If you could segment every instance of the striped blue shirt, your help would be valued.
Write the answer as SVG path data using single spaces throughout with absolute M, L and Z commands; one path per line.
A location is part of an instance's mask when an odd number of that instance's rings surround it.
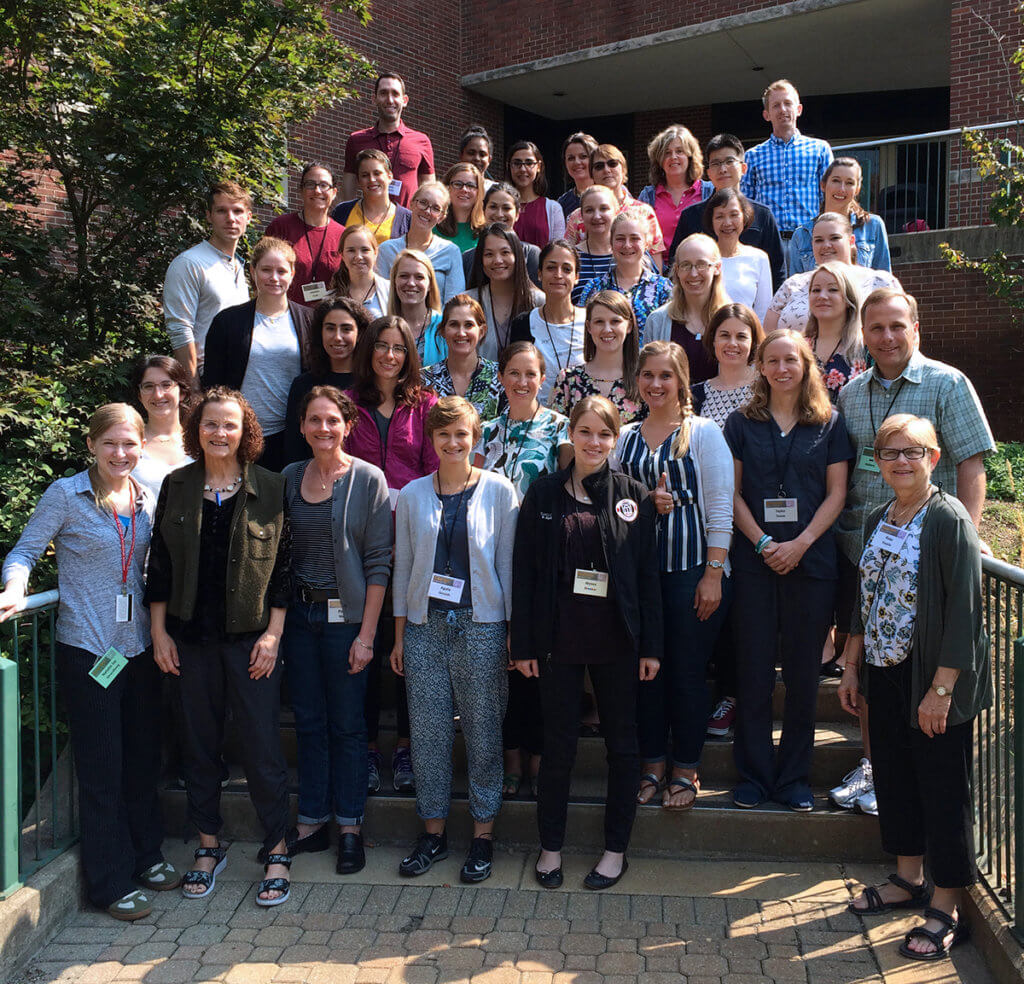
M 821 181 L 827 168 L 834 158 L 828 142 L 804 136 L 797 130 L 787 142 L 772 134 L 769 139 L 748 151 L 745 157 L 748 169 L 741 181 L 741 191 L 749 198 L 759 201 L 770 208 L 781 232 L 792 232 L 804 225 L 809 225 L 818 214 L 821 198 Z
M 579 256 L 580 261 L 579 276 L 576 284 L 572 291 L 571 297 L 574 305 L 578 305 L 585 289 L 591 280 L 598 278 L 609 271 L 612 265 L 613 259 L 612 254 L 602 255 L 581 252 Z

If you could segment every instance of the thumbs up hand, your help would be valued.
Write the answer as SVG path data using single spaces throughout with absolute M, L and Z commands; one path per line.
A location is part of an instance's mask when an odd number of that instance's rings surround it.
M 668 489 L 668 479 L 667 472 L 663 472 L 654 491 L 651 493 L 656 510 L 660 514 L 666 514 L 671 513 L 674 507 L 674 503 L 672 494 Z

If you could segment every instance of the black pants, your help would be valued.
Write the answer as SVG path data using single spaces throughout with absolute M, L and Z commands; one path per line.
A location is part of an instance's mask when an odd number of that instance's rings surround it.
M 220 809 L 222 754 L 226 711 L 229 706 L 240 735 L 243 764 L 252 803 L 265 831 L 263 846 L 269 851 L 285 836 L 289 814 L 286 764 L 281 744 L 279 723 L 282 668 L 278 665 L 270 676 L 255 680 L 249 678 L 249 656 L 257 635 L 249 635 L 237 640 L 205 644 L 176 641 L 179 656 L 183 723 L 184 775 L 190 820 L 202 834 L 217 836 L 223 825 Z
M 503 724 L 503 748 L 508 751 L 520 749 L 531 755 L 540 755 L 543 751 L 543 720 L 540 694 L 539 681 L 536 677 L 526 678 L 515 669 L 509 672 L 509 700 Z
M 163 828 L 157 789 L 160 772 L 160 675 L 149 650 L 134 657 L 106 690 L 87 675 L 98 656 L 81 649 L 58 643 L 56 651 L 59 686 L 67 709 L 78 783 L 81 838 L 80 853 L 89 901 L 103 909 L 135 889 L 134 877 L 162 859 Z
M 925 857 L 936 887 L 957 888 L 972 884 L 976 877 L 970 786 L 973 720 L 947 728 L 946 732 L 930 738 L 909 722 L 917 720 L 917 703 L 911 699 L 911 663 L 910 659 L 890 668 L 868 667 L 868 688 L 870 696 L 869 731 L 882 846 L 886 852 L 898 856 Z
M 735 698 L 737 689 L 736 668 L 736 653 L 733 630 L 733 619 L 730 617 L 725 619 L 715 645 L 713 657 L 714 675 L 717 692 L 717 700 L 727 697 Z
M 381 614 L 374 643 L 374 656 L 366 670 L 368 674 L 364 708 L 369 743 L 376 744 L 378 740 L 381 705 L 382 678 L 385 664 L 390 667 L 390 657 L 394 644 L 394 616 Z M 394 679 L 396 708 L 396 732 L 399 739 L 410 739 L 410 729 L 405 678 L 393 674 L 390 668 L 386 672 Z M 390 611 L 390 596 L 385 603 Z
M 735 599 L 732 610 L 737 659 L 737 714 L 734 754 L 740 778 L 755 784 L 763 796 L 784 802 L 808 784 L 813 750 L 821 651 L 832 620 L 836 582 L 793 575 L 757 574 L 735 571 Z M 777 655 L 781 657 L 782 674 L 786 688 L 782 737 L 777 754 L 773 741 L 772 696 L 775 688 Z
M 564 664 L 548 660 L 540 664 L 540 691 L 544 725 L 544 749 L 538 781 L 537 815 L 541 846 L 546 851 L 561 851 L 564 841 L 571 775 L 579 736 L 579 711 L 585 669 L 589 670 L 600 716 L 600 727 L 607 749 L 608 775 L 605 808 L 605 847 L 607 851 L 622 853 L 627 849 L 636 810 L 636 791 L 640 770 L 636 717 L 638 671 L 636 659 L 625 658 L 609 664 Z

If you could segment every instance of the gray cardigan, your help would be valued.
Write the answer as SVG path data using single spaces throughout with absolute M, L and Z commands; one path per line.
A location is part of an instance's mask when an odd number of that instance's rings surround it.
M 511 615 L 512 556 L 519 505 L 513 486 L 504 476 L 482 470 L 467 509 L 467 524 L 473 621 L 483 623 L 507 622 Z M 402 489 L 398 499 L 395 517 L 395 557 L 393 583 L 393 608 L 395 617 L 406 616 L 413 624 L 425 624 L 428 613 L 428 590 L 432 574 L 441 516 L 441 502 L 434 488 L 434 478 L 433 474 L 411 481 Z
M 392 543 L 391 509 L 386 479 L 382 471 L 376 466 L 354 457 L 348 472 L 333 483 L 331 518 L 336 576 L 343 617 L 346 622 L 361 622 L 367 585 L 387 585 Z M 302 478 L 309 461 L 291 463 L 283 471 L 286 484 L 286 502 L 290 503 L 295 495 L 299 494 Z
M 671 341 L 672 320 L 668 314 L 668 303 L 654 309 L 648 316 L 643 333 L 645 343 L 653 341 Z
M 932 683 L 937 666 L 960 669 L 954 688 L 947 723 L 954 726 L 970 720 L 993 701 L 988 639 L 984 624 L 979 537 L 969 515 L 960 501 L 939 490 L 927 505 L 921 532 L 916 617 L 908 659 L 912 660 L 911 726 L 918 729 L 917 708 Z M 865 544 L 889 507 L 889 502 L 871 512 L 865 525 Z M 865 633 L 861 613 L 861 585 L 853 612 L 850 633 L 856 635 Z M 865 662 L 861 664 L 861 686 L 867 697 Z

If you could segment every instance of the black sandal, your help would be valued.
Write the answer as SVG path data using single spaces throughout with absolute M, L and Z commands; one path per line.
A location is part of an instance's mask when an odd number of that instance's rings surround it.
M 276 877 L 262 879 L 257 888 L 255 901 L 258 906 L 265 907 L 272 907 L 286 902 L 290 896 L 290 880 L 282 877 Z M 292 861 L 291 856 L 284 854 L 268 854 L 266 859 L 264 867 L 265 875 L 270 865 L 277 864 L 290 868 Z M 261 893 L 277 890 L 283 894 L 271 899 L 261 898 Z
M 661 792 L 663 779 L 652 773 L 645 773 L 640 778 L 638 785 L 636 796 L 638 805 L 646 805 L 652 802 L 654 798 Z M 641 799 L 647 789 L 651 789 L 650 795 L 645 799 Z
M 670 797 L 680 792 L 693 792 L 693 799 L 681 806 L 665 804 L 663 797 L 662 809 L 672 812 L 684 812 L 693 809 L 696 803 L 699 792 L 699 787 L 696 780 L 692 780 L 684 776 L 675 776 L 670 778 L 666 784 L 665 791 Z
M 924 910 L 924 919 L 933 919 L 942 923 L 946 928 L 940 931 L 927 930 L 923 926 L 914 928 L 906 934 L 905 939 L 898 949 L 899 953 L 906 958 L 921 961 L 933 961 L 947 958 L 952 947 L 967 939 L 969 935 L 969 927 L 961 921 L 942 911 L 929 907 Z M 930 952 L 919 952 L 909 948 L 909 942 L 915 938 L 925 939 L 937 948 Z M 952 937 L 947 945 L 946 938 L 952 931 Z
M 226 866 L 226 859 L 227 849 L 219 846 L 212 848 L 200 847 L 194 853 L 194 859 L 207 857 L 216 859 L 215 867 L 209 872 L 197 869 L 189 870 L 182 879 L 182 893 L 185 899 L 201 899 L 207 897 L 214 889 L 216 877 Z M 200 892 L 191 892 L 186 890 L 184 886 L 199 885 L 204 889 Z
M 919 908 L 927 905 L 931 897 L 931 892 L 926 880 L 919 885 L 915 885 L 904 879 L 897 874 L 893 873 L 888 876 L 888 881 L 909 893 L 910 898 L 892 902 L 884 902 L 877 888 L 873 886 L 866 886 L 863 891 L 863 895 L 868 903 L 868 907 L 857 907 L 853 901 L 848 906 L 848 911 L 857 915 L 875 915 L 894 910 L 911 909 Z

